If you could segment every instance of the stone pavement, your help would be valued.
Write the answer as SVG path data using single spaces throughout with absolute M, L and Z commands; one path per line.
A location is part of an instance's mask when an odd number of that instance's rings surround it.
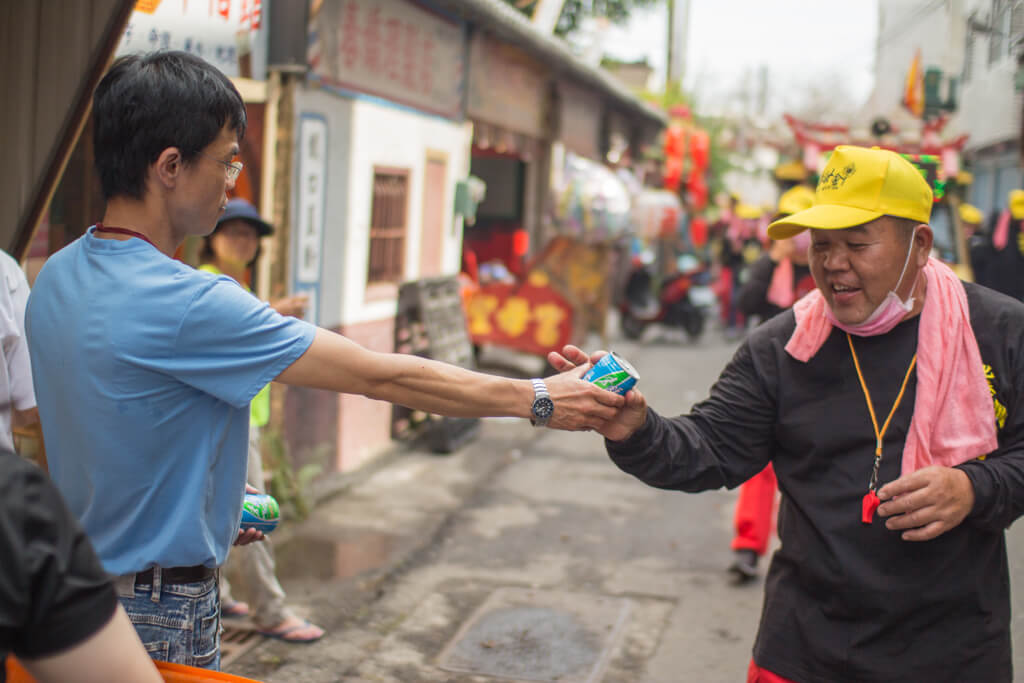
M 760 604 L 760 587 L 732 588 L 724 577 L 732 494 L 679 495 L 646 488 L 609 464 L 597 436 L 539 431 L 520 421 L 487 420 L 479 440 L 451 457 L 412 452 L 391 458 L 357 486 L 320 506 L 310 520 L 295 527 L 278 547 L 280 571 L 291 601 L 330 632 L 321 642 L 305 646 L 262 641 L 229 664 L 228 671 L 267 681 L 475 681 L 492 680 L 684 681 L 678 658 L 685 657 L 701 681 L 738 680 L 746 666 Z M 518 595 L 520 605 L 540 610 L 540 625 L 569 615 L 586 627 L 588 616 L 572 615 L 573 608 L 607 600 L 609 607 L 590 616 L 591 625 L 611 624 L 604 640 L 582 648 L 577 673 L 560 671 L 544 658 L 573 651 L 573 642 L 550 639 L 543 652 L 515 647 L 504 664 L 458 657 L 459 635 L 468 629 L 475 612 L 491 600 L 509 606 L 509 592 L 535 591 L 533 597 Z M 497 633 L 476 642 L 501 660 L 500 624 Z M 469 673 L 474 665 L 480 670 L 516 675 L 483 677 Z M 594 635 L 583 628 L 582 641 Z

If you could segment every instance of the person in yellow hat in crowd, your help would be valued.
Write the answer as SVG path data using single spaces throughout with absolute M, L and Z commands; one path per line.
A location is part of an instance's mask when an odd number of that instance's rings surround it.
M 974 206 L 965 202 L 959 205 L 958 212 L 967 247 L 968 263 L 970 267 L 973 281 L 978 284 L 989 286 L 990 270 L 993 253 L 991 237 L 983 230 L 984 216 L 981 210 Z
M 747 271 L 762 253 L 762 245 L 758 235 L 757 222 L 762 216 L 761 208 L 736 201 L 722 242 L 721 256 L 722 276 L 728 278 L 728 286 L 721 289 L 727 293 L 725 304 L 727 309 L 725 319 L 727 339 L 741 336 L 746 327 L 746 320 L 739 310 L 737 299 L 741 287 L 747 276 Z
M 1021 226 L 1024 221 L 1024 190 L 1016 189 L 1008 193 L 1006 208 L 995 215 L 990 237 L 991 245 L 991 258 L 987 265 L 986 286 L 1019 300 L 1024 300 L 1024 231 Z
M 768 233 L 775 240 L 811 230 L 810 266 L 817 288 L 791 308 L 751 331 L 704 400 L 689 414 L 667 419 L 648 407 L 641 392 L 632 390 L 616 419 L 599 428 L 614 464 L 652 486 L 691 492 L 738 485 L 772 463 L 783 493 L 779 530 L 782 546 L 773 554 L 747 681 L 818 683 L 822 681 L 977 681 L 1012 682 L 1009 577 L 1004 531 L 1024 510 L 1024 364 L 1024 304 L 980 286 L 960 281 L 949 267 L 932 257 L 931 188 L 911 162 L 890 151 L 837 146 L 821 176 L 812 207 L 772 223 Z M 548 360 L 562 370 L 597 358 L 569 345 Z
M 765 321 L 784 311 L 815 288 L 808 264 L 809 233 L 805 231 L 792 237 L 773 241 L 770 248 L 748 270 L 746 280 L 737 293 L 737 306 L 743 315 Z M 734 513 L 734 534 L 731 546 L 734 553 L 733 561 L 728 570 L 737 584 L 743 584 L 756 579 L 759 558 L 766 554 L 772 531 L 776 497 L 777 483 L 773 468 L 770 464 L 741 486 Z M 788 190 L 779 199 L 775 220 L 809 208 L 814 202 L 814 191 L 807 186 L 799 185 Z

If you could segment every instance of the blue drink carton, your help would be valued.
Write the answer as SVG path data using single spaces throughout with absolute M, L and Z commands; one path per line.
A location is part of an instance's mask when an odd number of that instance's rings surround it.
M 280 521 L 280 510 L 277 502 L 271 495 L 246 493 L 244 499 L 240 529 L 245 530 L 254 528 L 264 533 L 268 533 L 274 530 Z
M 582 379 L 589 381 L 602 388 L 617 394 L 624 395 L 639 381 L 639 375 L 633 366 L 615 352 L 613 351 L 604 356 L 589 370 L 584 375 Z

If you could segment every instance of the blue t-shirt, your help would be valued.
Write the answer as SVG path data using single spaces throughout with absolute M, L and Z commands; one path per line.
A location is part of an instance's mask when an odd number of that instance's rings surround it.
M 51 257 L 40 272 L 29 299 L 26 325 L 37 397 L 51 475 L 91 539 L 106 571 L 116 575 L 137 572 L 152 566 L 221 566 L 238 531 L 246 474 L 249 404 L 257 392 L 308 350 L 317 328 L 300 320 L 280 315 L 227 277 L 202 272 L 169 258 L 141 239 L 121 241 L 96 238 L 90 231 Z

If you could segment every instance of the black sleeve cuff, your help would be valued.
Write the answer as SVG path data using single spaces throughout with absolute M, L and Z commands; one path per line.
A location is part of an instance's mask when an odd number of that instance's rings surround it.
M 974 491 L 974 503 L 971 511 L 966 518 L 978 526 L 990 527 L 995 520 L 991 519 L 994 506 L 994 490 L 995 484 L 992 473 L 983 461 L 973 460 L 955 466 L 968 476 Z
M 625 439 L 620 441 L 605 440 L 606 449 L 610 455 L 615 456 L 636 454 L 637 448 L 647 446 L 651 441 L 651 437 L 654 431 L 654 421 L 651 417 L 656 413 L 648 406 L 644 424 Z

